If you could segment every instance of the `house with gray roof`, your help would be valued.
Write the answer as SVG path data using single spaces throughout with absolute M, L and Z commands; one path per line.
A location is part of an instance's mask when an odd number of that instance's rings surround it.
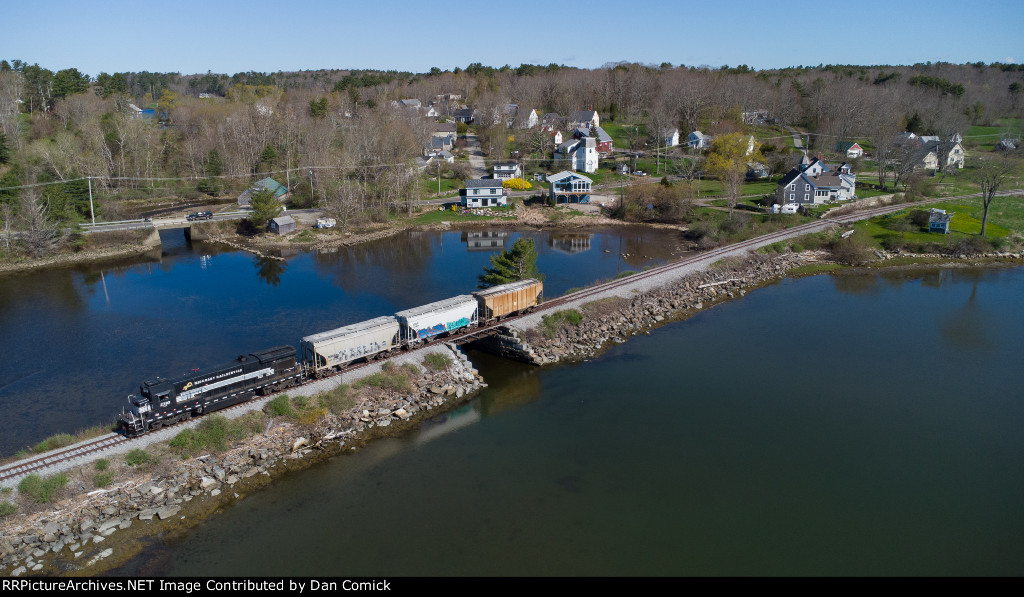
M 836 168 L 830 167 L 817 157 L 808 161 L 803 161 L 779 181 L 777 188 L 777 202 L 782 205 L 790 204 L 811 205 L 847 200 L 855 198 L 856 176 L 845 163 Z
M 580 126 L 584 126 L 588 129 L 592 127 L 600 125 L 600 120 L 596 111 L 592 110 L 579 110 L 571 113 L 568 119 L 569 128 L 575 128 Z
M 952 214 L 949 214 L 944 210 L 932 208 L 929 214 L 929 232 L 936 232 L 944 234 L 948 234 Z
M 564 123 L 562 117 L 556 113 L 545 113 L 541 119 L 541 128 L 548 131 L 553 131 L 562 128 Z
M 693 149 L 704 149 L 710 147 L 712 137 L 709 135 L 705 135 L 698 130 L 690 133 L 687 138 L 687 145 Z
M 556 203 L 589 203 L 593 180 L 577 172 L 563 171 L 546 177 L 550 185 L 550 195 Z
M 522 174 L 519 163 L 515 162 L 496 162 L 493 166 L 493 177 L 498 180 L 506 180 L 515 178 L 519 178 Z
M 507 198 L 503 185 L 503 181 L 495 179 L 469 179 L 464 182 L 465 187 L 459 191 L 461 206 L 469 208 L 502 206 L 507 205 Z

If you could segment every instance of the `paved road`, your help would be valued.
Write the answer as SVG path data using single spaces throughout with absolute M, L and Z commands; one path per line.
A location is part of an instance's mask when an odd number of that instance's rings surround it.
M 466 138 L 467 140 L 467 151 L 472 172 L 472 177 L 477 179 L 486 177 L 488 174 L 483 157 L 482 149 L 478 137 L 473 134 L 468 134 Z
M 787 126 L 786 129 L 791 133 L 794 143 L 796 150 L 806 150 L 803 145 L 802 138 L 798 132 L 791 126 Z
M 170 216 L 168 217 L 153 217 L 150 222 L 142 219 L 92 224 L 83 225 L 83 233 L 98 232 L 104 232 L 124 230 L 148 229 L 152 228 L 161 229 L 186 228 L 197 222 L 189 221 L 186 216 Z M 226 221 L 243 219 L 249 217 L 251 211 L 236 211 L 216 213 L 211 220 L 198 220 L 198 222 L 213 221 Z M 281 215 L 297 215 L 316 212 L 320 210 L 308 209 L 290 210 Z

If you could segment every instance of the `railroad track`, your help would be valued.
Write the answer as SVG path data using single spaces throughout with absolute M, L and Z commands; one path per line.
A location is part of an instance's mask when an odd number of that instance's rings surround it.
M 787 238 L 821 230 L 833 224 L 844 224 L 913 207 L 927 202 L 877 207 L 806 223 L 687 257 L 622 278 L 598 284 L 573 293 L 547 301 L 537 306 L 533 312 L 518 314 L 488 325 L 424 343 L 419 348 L 443 342 L 461 345 L 481 339 L 494 333 L 501 327 L 535 312 L 549 310 L 656 276 L 745 249 L 761 246 Z M 0 467 L 0 481 L 23 475 L 66 461 L 97 452 L 132 439 L 115 433 L 107 435 L 62 449 Z M 299 387 L 321 380 L 345 374 L 366 367 L 379 360 L 385 360 L 391 356 L 369 361 L 350 364 L 339 371 L 300 383 L 292 387 Z M 947 201 L 979 196 L 975 194 L 937 199 L 933 201 Z M 247 401 L 222 410 L 227 411 L 247 405 L 252 401 Z M 1018 195 L 1021 191 L 1003 191 L 999 196 Z
M 41 455 L 6 465 L 0 466 L 0 481 L 25 475 L 38 470 L 112 447 L 129 440 L 127 437 L 112 433 L 111 434 L 85 441 L 66 448 L 56 450 Z
M 139 438 L 130 438 L 114 432 L 30 458 L 0 466 L 0 481 L 23 476 L 60 463 L 66 462 L 104 450 Z M 371 364 L 371 362 L 364 362 L 349 365 L 340 371 L 303 382 L 291 387 L 297 387 L 353 371 Z M 252 399 L 220 410 L 216 412 L 226 412 L 251 404 Z M 166 429 L 175 427 L 178 423 L 161 428 Z

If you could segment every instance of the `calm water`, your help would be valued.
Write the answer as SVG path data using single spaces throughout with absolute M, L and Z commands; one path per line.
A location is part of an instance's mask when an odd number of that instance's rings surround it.
M 159 260 L 125 265 L 52 270 L 0 277 L 0 454 L 10 454 L 51 434 L 110 422 L 142 380 L 179 373 L 229 360 L 242 353 L 282 344 L 296 345 L 303 336 L 473 291 L 478 274 L 494 254 L 523 234 L 535 239 L 548 297 L 629 270 L 666 261 L 679 252 L 679 233 L 633 228 L 618 228 L 565 233 L 492 231 L 456 232 L 411 232 L 355 247 L 313 253 L 292 251 L 284 262 L 186 244 L 180 230 L 163 233 L 163 255 Z
M 785 281 L 615 347 L 594 361 L 540 370 L 472 353 L 491 385 L 476 401 L 404 438 L 376 442 L 365 449 L 283 479 L 206 522 L 177 543 L 156 546 L 118 573 L 196 575 L 1017 575 L 1024 573 L 1024 433 L 1024 402 L 1021 398 L 1024 268 L 827 276 Z

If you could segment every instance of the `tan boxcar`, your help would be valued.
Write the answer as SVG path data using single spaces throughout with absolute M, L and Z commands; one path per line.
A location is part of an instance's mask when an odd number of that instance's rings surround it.
M 499 319 L 518 312 L 524 312 L 539 304 L 544 286 L 541 281 L 534 279 L 526 279 L 520 281 L 501 285 L 478 291 L 472 293 L 478 302 L 479 320 L 484 321 Z

